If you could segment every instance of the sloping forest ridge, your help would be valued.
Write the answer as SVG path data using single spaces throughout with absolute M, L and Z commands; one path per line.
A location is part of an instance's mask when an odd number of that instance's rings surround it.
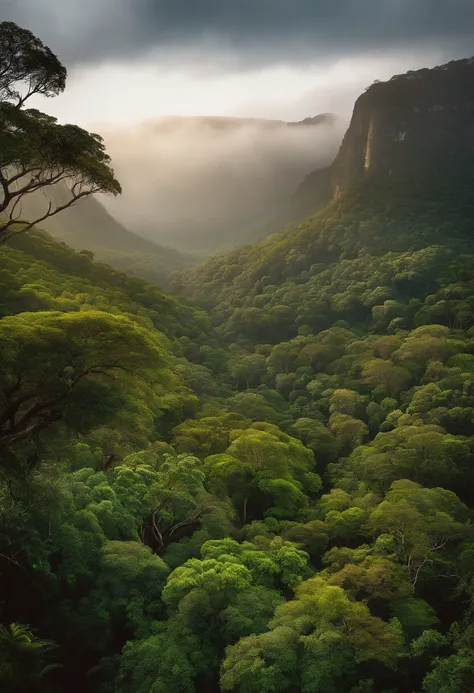
M 17 83 L 29 75 L 30 90 L 52 96 L 65 89 L 65 72 L 56 57 L 35 36 L 7 22 L 0 24 L 0 64 L 10 66 L 0 73 L 0 168 L 3 193 L 0 256 L 0 680 L 3 692 L 32 693 L 471 693 L 474 674 L 474 243 L 473 226 L 474 60 L 459 61 L 373 85 L 361 96 L 335 164 L 303 182 L 304 208 L 314 194 L 313 215 L 275 235 L 173 276 L 173 296 L 153 284 L 95 261 L 90 250 L 74 251 L 19 215 L 15 200 L 64 178 L 72 197 L 120 190 L 99 137 L 28 108 Z

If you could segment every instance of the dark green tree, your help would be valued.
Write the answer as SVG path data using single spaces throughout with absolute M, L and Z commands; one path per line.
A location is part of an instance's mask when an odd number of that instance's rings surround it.
M 34 95 L 55 96 L 64 90 L 66 82 L 66 70 L 55 55 L 32 33 L 10 22 L 1 22 L 0 30 L 0 242 L 21 231 L 25 231 L 74 204 L 81 199 L 98 192 L 120 194 L 121 188 L 115 177 L 101 137 L 74 125 L 60 125 L 56 119 L 37 110 L 25 108 L 25 103 Z M 36 219 L 24 220 L 22 216 L 22 202 L 25 197 L 38 191 L 45 193 L 43 206 Z

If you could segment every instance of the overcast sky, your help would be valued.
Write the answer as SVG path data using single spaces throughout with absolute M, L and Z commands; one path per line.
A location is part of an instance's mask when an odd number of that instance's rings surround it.
M 0 0 L 1 18 L 11 20 L 31 30 L 56 52 L 69 71 L 67 93 L 41 107 L 65 121 L 74 121 L 84 125 L 107 123 L 132 123 L 166 114 L 247 115 L 295 120 L 324 111 L 347 112 L 358 93 L 375 79 L 385 79 L 394 74 L 474 54 L 474 0 Z

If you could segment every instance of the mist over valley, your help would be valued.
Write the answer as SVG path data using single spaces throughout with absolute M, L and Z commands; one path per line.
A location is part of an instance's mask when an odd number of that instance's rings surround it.
M 255 119 L 215 117 L 165 117 L 130 127 L 118 126 L 101 130 L 117 174 L 122 184 L 123 194 L 116 198 L 102 196 L 101 201 L 113 216 L 132 231 L 157 243 L 174 247 L 182 251 L 206 255 L 224 247 L 239 245 L 262 235 L 262 228 L 286 207 L 294 191 L 308 173 L 331 162 L 339 146 L 347 120 L 324 114 L 298 123 Z
M 474 693 L 474 75 L 474 5 L 473 0 L 364 2 L 165 0 L 0 0 L 0 427 L 0 691 L 7 693 Z

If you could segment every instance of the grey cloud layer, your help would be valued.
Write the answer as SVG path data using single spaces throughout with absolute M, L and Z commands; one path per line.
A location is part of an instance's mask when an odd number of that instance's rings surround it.
M 474 0 L 304 0 L 81 0 L 0 0 L 0 13 L 3 19 L 10 19 L 30 28 L 43 38 L 69 65 L 109 59 L 117 60 L 138 57 L 155 50 L 173 60 L 179 54 L 181 58 L 192 60 L 201 49 L 210 61 L 212 56 L 220 55 L 240 65 L 268 64 L 276 61 L 293 62 L 314 58 L 349 55 L 390 47 L 394 48 L 406 46 L 422 48 L 428 44 L 442 44 L 449 53 L 474 53 Z

